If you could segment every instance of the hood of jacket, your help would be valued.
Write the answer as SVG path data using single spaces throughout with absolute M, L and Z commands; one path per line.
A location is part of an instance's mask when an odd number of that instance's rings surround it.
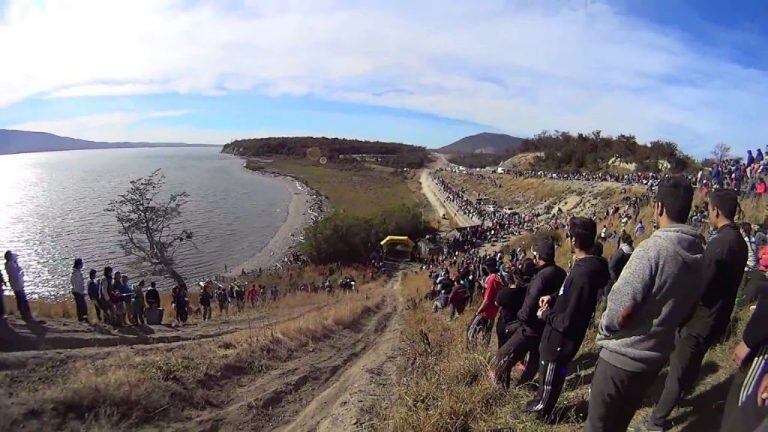
M 674 246 L 673 249 L 682 259 L 689 262 L 701 258 L 703 252 L 702 247 L 704 240 L 703 236 L 695 229 L 689 225 L 681 224 L 675 224 L 667 227 L 658 229 L 648 240 L 665 242 L 668 246 Z

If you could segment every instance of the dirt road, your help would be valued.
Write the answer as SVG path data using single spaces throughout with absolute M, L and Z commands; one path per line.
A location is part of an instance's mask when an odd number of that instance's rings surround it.
M 366 429 L 375 418 L 376 411 L 385 406 L 391 395 L 395 350 L 398 334 L 397 312 L 398 308 L 397 293 L 399 275 L 388 284 L 388 290 L 381 305 L 354 328 L 336 334 L 285 363 L 281 368 L 270 372 L 250 382 L 242 382 L 234 386 L 229 402 L 225 407 L 201 414 L 184 425 L 179 426 L 177 430 L 270 430 L 293 431 L 345 431 Z
M 460 212 L 456 206 L 446 200 L 439 188 L 430 177 L 432 170 L 428 169 L 422 169 L 420 176 L 420 180 L 422 188 L 422 193 L 425 195 L 435 211 L 439 215 L 447 215 L 453 218 L 459 226 L 468 226 L 478 224 L 476 221 Z M 441 218 L 441 226 L 439 227 L 441 231 L 450 229 L 450 226 L 444 226 L 449 222 Z

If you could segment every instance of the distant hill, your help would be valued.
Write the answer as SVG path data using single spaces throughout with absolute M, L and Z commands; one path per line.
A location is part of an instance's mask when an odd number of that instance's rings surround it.
M 202 144 L 168 143 L 126 142 L 98 142 L 58 136 L 50 133 L 0 129 L 0 154 L 9 154 L 39 152 L 73 150 L 119 148 L 173 147 L 192 147 L 207 146 Z
M 359 140 L 342 138 L 312 137 L 269 137 L 237 140 L 223 146 L 222 152 L 245 157 L 280 156 L 296 158 L 311 158 L 318 159 L 323 156 L 332 161 L 366 161 L 399 168 L 417 168 L 423 166 L 430 158 L 425 148 L 401 143 Z
M 442 153 L 473 153 L 496 154 L 505 154 L 510 153 L 516 150 L 525 139 L 504 134 L 492 133 L 482 133 L 465 137 L 453 143 L 437 150 Z

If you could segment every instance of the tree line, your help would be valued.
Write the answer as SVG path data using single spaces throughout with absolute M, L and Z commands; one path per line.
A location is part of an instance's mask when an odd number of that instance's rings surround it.
M 237 140 L 225 145 L 221 152 L 242 156 L 254 157 L 277 156 L 318 159 L 322 157 L 333 160 L 352 155 L 371 155 L 382 156 L 373 161 L 378 164 L 398 168 L 420 168 L 430 159 L 427 150 L 423 147 L 391 142 L 369 141 L 340 138 L 314 137 L 271 137 Z

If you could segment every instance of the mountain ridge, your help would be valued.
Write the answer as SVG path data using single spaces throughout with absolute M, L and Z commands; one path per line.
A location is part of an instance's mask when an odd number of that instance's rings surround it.
M 0 154 L 13 154 L 76 150 L 103 149 L 126 148 L 148 148 L 171 147 L 197 147 L 214 146 L 205 144 L 171 143 L 133 142 L 110 142 L 94 141 L 61 136 L 46 132 L 17 130 L 11 129 L 0 129 Z
M 483 132 L 478 134 L 467 136 L 438 149 L 439 152 L 448 153 L 474 153 L 497 154 L 505 154 L 517 149 L 522 143 L 524 138 L 498 133 Z

